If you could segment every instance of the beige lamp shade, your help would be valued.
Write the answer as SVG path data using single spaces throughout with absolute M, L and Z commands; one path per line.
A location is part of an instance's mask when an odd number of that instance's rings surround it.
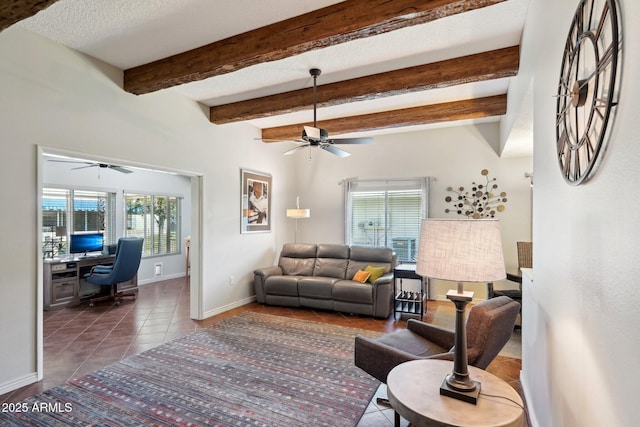
M 506 278 L 499 221 L 491 219 L 459 219 L 455 220 L 441 219 L 423 219 L 421 228 L 418 257 L 416 268 L 416 273 L 422 276 L 438 279 L 460 282 L 492 282 Z
M 296 208 L 294 209 L 287 209 L 286 214 L 287 217 L 292 218 L 298 219 L 301 218 L 309 218 L 310 216 L 310 209 L 301 209 L 299 206 L 299 197 L 296 197 Z
M 310 209 L 304 209 L 296 208 L 294 209 L 287 209 L 286 212 L 286 216 L 290 218 L 309 218 L 310 216 Z

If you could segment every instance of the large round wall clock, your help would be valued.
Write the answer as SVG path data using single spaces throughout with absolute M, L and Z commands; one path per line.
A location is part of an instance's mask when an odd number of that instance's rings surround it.
M 593 175 L 601 159 L 610 133 L 612 120 L 612 111 L 617 104 L 617 92 L 621 51 L 620 40 L 621 28 L 616 0 L 581 0 L 578 6 L 570 27 L 564 50 L 557 94 L 556 126 L 557 155 L 560 168 L 564 178 L 570 184 L 579 185 Z

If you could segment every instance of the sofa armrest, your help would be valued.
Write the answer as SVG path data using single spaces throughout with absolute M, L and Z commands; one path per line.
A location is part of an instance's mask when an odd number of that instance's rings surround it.
M 455 335 L 453 331 L 431 324 L 414 319 L 409 319 L 407 323 L 407 329 L 415 333 L 445 349 L 454 347 L 455 342 Z
M 388 318 L 393 309 L 393 288 L 392 284 L 393 278 L 393 273 L 387 273 L 376 280 L 372 285 L 374 294 L 373 309 L 373 316 L 379 318 Z
M 281 267 L 277 266 L 269 266 L 271 267 L 267 267 L 259 268 L 254 270 L 254 274 L 262 277 L 266 279 L 268 277 L 274 275 L 282 275 L 283 273 Z
M 386 273 L 379 277 L 372 285 L 376 286 L 380 284 L 385 284 L 392 283 L 393 277 L 393 272 L 389 272 L 391 273 Z
M 371 338 L 360 335 L 356 335 L 355 339 L 354 360 L 354 364 L 372 376 L 381 381 L 386 383 L 388 373 L 396 366 L 404 362 L 421 359 L 418 356 L 388 345 Z
M 259 268 L 254 270 L 254 288 L 256 296 L 256 301 L 259 303 L 265 303 L 265 291 L 264 287 L 266 279 L 271 276 L 283 274 L 282 269 L 278 266 L 271 266 L 269 267 Z

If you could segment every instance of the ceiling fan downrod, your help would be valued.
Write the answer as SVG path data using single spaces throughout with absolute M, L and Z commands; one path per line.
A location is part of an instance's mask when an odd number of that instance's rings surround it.
M 314 82 L 313 87 L 313 114 L 314 112 L 313 121 L 313 126 L 317 128 L 317 119 L 316 115 L 317 115 L 316 109 L 317 105 L 317 77 L 321 74 L 321 70 L 318 68 L 314 68 L 310 69 L 310 74 L 313 78 Z

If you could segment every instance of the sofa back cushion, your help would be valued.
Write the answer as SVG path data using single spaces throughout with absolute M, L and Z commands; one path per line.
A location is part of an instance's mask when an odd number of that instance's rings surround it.
M 313 244 L 289 244 L 284 245 L 280 255 L 279 263 L 278 264 L 282 269 L 284 275 L 294 275 L 309 276 L 313 275 L 316 257 L 317 245 Z
M 318 244 L 315 265 L 313 272 L 314 276 L 332 277 L 337 278 L 344 279 L 347 270 L 349 253 L 349 247 L 345 245 L 331 244 Z
M 346 278 L 351 279 L 358 270 L 365 270 L 367 266 L 380 267 L 384 267 L 386 273 L 391 272 L 397 262 L 392 250 L 390 248 L 378 247 L 350 246 L 350 257 L 347 268 Z

